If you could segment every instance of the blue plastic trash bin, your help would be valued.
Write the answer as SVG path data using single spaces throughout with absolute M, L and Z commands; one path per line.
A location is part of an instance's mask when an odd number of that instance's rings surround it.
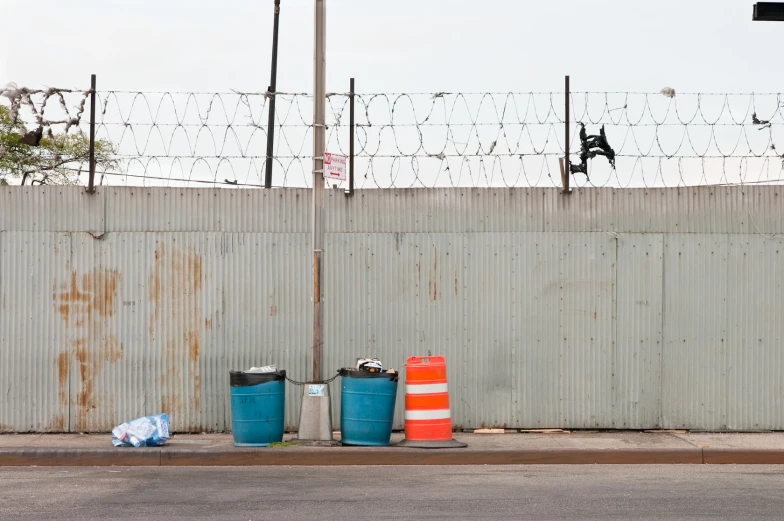
M 389 446 L 392 428 L 399 373 L 372 373 L 367 371 L 350 369 L 341 369 L 342 382 L 341 389 L 341 443 L 345 445 L 376 446 Z
M 285 371 L 280 371 L 265 373 L 252 373 L 240 371 L 230 371 L 230 384 L 232 431 L 235 446 L 266 446 L 274 442 L 282 442 L 284 427 L 285 383 Z

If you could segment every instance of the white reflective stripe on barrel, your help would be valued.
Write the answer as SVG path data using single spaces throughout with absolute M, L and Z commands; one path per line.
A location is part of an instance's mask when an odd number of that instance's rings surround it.
M 406 410 L 404 414 L 404 420 L 426 420 L 447 419 L 451 418 L 450 409 L 445 409 L 443 410 Z
M 406 394 L 427 394 L 446 393 L 448 392 L 447 383 L 439 383 L 435 384 L 406 384 Z

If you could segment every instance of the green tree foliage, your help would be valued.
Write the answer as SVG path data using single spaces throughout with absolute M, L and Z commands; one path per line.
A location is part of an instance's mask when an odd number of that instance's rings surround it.
M 41 184 L 64 185 L 76 184 L 80 170 L 87 170 L 89 165 L 89 138 L 79 133 L 44 135 L 38 146 L 32 146 L 18 142 L 26 131 L 22 123 L 13 121 L 8 107 L 0 106 L 0 185 L 15 184 Z M 96 168 L 102 170 L 113 170 L 118 168 L 119 163 L 115 157 L 116 151 L 114 146 L 109 140 L 101 139 L 95 142 Z

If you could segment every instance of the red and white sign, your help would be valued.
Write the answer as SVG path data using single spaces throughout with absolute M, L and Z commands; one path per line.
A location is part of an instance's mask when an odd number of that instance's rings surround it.
M 346 168 L 347 160 L 346 156 L 339 155 L 326 152 L 324 154 L 324 179 L 346 180 Z

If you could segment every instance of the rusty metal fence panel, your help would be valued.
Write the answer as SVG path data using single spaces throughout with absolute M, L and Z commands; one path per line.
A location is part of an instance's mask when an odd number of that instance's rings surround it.
M 582 190 L 568 197 L 546 189 L 461 189 L 358 191 L 351 199 L 336 191 L 328 191 L 324 263 L 324 376 L 362 356 L 377 356 L 400 370 L 409 355 L 446 354 L 454 425 L 460 428 L 494 427 L 784 429 L 781 314 L 784 271 L 783 215 L 779 187 L 707 188 L 696 189 Z M 275 362 L 295 379 L 305 378 L 310 339 L 312 279 L 307 190 L 217 190 L 105 188 L 88 197 L 78 188 L 1 187 L 0 200 L 0 431 L 64 432 L 105 431 L 121 420 L 163 410 L 171 414 L 175 431 L 221 431 L 230 428 L 228 370 Z M 301 388 L 287 384 L 286 427 L 297 428 Z M 404 390 L 401 384 L 394 426 L 401 428 Z M 339 423 L 339 386 L 332 387 L 334 423 Z
M 59 300 L 58 288 L 70 286 L 71 278 L 69 270 L 71 236 L 54 232 L 2 232 L 0 236 L 0 354 L 2 382 L 0 386 L 0 431 L 61 432 L 69 430 L 70 397 L 69 374 L 71 362 L 71 355 L 64 329 L 63 311 L 67 309 L 66 303 Z

